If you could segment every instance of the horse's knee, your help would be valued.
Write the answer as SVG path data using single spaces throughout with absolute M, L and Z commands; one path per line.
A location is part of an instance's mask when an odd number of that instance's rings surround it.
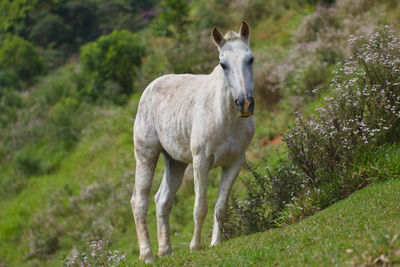
M 226 218 L 226 210 L 222 208 L 217 208 L 215 211 L 215 217 L 218 223 L 221 225 L 223 224 Z
M 164 195 L 160 192 L 158 192 L 155 197 L 156 210 L 157 216 L 162 217 L 168 216 L 172 208 L 172 199 L 169 198 L 169 195 Z
M 131 204 L 133 212 L 135 218 L 138 222 L 142 222 L 146 220 L 146 218 L 148 207 L 148 197 L 145 195 L 141 195 L 137 194 L 134 196 L 132 196 L 131 200 Z
M 204 220 L 207 214 L 208 208 L 207 202 L 206 201 L 202 201 L 197 205 L 195 205 L 194 214 L 194 218 L 197 220 Z
M 133 193 L 131 197 L 130 202 L 132 210 L 135 208 L 135 194 Z
M 214 211 L 215 216 L 219 223 L 220 221 L 223 222 L 225 220 L 227 212 L 228 205 L 227 201 L 226 201 L 219 199 L 216 204 L 215 207 L 215 213 Z

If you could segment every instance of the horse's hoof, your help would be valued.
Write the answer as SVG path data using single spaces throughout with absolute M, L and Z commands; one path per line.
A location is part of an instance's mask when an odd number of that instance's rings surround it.
M 154 263 L 154 259 L 152 255 L 140 255 L 139 259 L 146 264 L 150 264 Z
M 171 254 L 171 248 L 169 247 L 163 247 L 158 249 L 158 254 L 157 252 L 158 257 L 163 257 L 170 256 Z
M 190 246 L 190 250 L 193 251 L 197 251 L 202 249 L 202 245 L 199 243 L 192 244 L 191 242 Z
M 221 241 L 213 241 L 212 243 L 211 241 L 210 247 L 213 247 L 221 243 L 219 242 Z

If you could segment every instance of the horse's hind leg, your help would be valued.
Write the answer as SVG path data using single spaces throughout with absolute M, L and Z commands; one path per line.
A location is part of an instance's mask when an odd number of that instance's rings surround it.
M 146 217 L 148 209 L 148 199 L 154 175 L 154 170 L 156 166 L 160 151 L 160 148 L 156 147 L 151 147 L 140 145 L 135 141 L 135 151 L 136 165 L 135 184 L 131 200 L 131 204 L 136 226 L 138 240 L 140 251 L 140 259 L 146 263 L 149 263 L 153 261 L 153 257 L 151 248 L 149 238 L 146 220 Z
M 165 256 L 171 254 L 171 249 L 169 229 L 169 216 L 173 205 L 173 201 L 174 197 L 182 182 L 183 177 L 187 164 L 180 162 L 176 161 L 170 157 L 167 153 L 163 152 L 163 156 L 165 161 L 165 171 L 163 180 L 157 193 L 155 196 L 157 219 L 158 241 L 158 256 L 160 257 Z

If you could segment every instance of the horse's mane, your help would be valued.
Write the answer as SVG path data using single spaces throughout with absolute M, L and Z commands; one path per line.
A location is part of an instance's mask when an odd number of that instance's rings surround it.
M 227 42 L 228 41 L 236 39 L 241 39 L 241 38 L 240 34 L 231 30 L 230 30 L 225 34 L 224 38 Z
M 226 41 L 227 42 L 233 40 L 241 40 L 245 42 L 246 43 L 248 43 L 248 41 L 241 37 L 239 33 L 238 33 L 234 31 L 230 30 L 225 34 L 224 38 Z

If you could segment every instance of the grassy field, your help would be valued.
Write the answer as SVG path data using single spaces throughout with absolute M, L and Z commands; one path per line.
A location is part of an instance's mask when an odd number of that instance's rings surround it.
M 183 249 L 177 249 L 173 257 L 155 261 L 157 266 L 163 266 L 189 266 L 277 266 L 351 266 L 361 264 L 379 265 L 389 261 L 400 265 L 400 179 L 390 181 L 368 187 L 355 193 L 348 198 L 296 224 L 244 237 L 229 240 L 214 248 L 208 248 L 200 252 L 189 252 L 187 248 Z
M 31 259 L 29 255 L 51 247 L 56 247 L 58 251 L 50 258 L 41 258 L 50 265 L 60 265 L 79 239 L 82 245 L 89 239 L 93 239 L 97 235 L 99 239 L 103 234 L 96 234 L 97 230 L 101 231 L 110 230 L 108 240 L 112 241 L 112 249 L 117 249 L 134 259 L 139 255 L 133 218 L 129 202 L 133 186 L 135 162 L 133 155 L 133 148 L 131 131 L 137 103 L 135 97 L 125 109 L 114 107 L 108 110 L 100 110 L 91 124 L 87 128 L 81 141 L 70 155 L 61 164 L 60 169 L 51 174 L 38 177 L 30 177 L 24 190 L 15 197 L 0 201 L 0 262 L 4 261 L 13 266 L 30 266 L 39 264 L 38 259 Z M 193 182 L 190 181 L 183 185 L 175 199 L 175 205 L 171 217 L 172 243 L 185 247 L 193 231 L 192 207 L 194 203 Z M 211 213 L 216 200 L 218 187 L 218 170 L 214 170 L 210 176 L 208 197 Z M 153 248 L 156 248 L 156 222 L 154 201 L 150 201 L 148 221 Z M 163 175 L 163 162 L 160 157 L 152 187 L 151 200 L 157 191 Z M 205 242 L 210 243 L 210 238 L 207 232 L 212 228 L 212 216 L 208 215 L 205 223 L 204 232 Z M 110 226 L 106 229 L 96 229 L 98 224 Z M 45 244 L 35 241 L 36 236 L 44 240 Z M 74 206 L 74 201 L 78 202 L 78 207 Z

